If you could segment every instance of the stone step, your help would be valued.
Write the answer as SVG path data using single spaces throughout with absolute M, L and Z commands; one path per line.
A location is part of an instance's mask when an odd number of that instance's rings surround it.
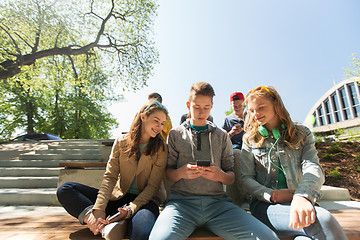
M 26 176 L 59 176 L 60 170 L 61 169 L 63 168 L 58 167 L 48 168 L 32 167 L 0 167 L 0 177 L 11 176 L 19 176 L 17 177 Z
M 37 150 L 36 149 L 35 154 L 47 155 L 48 154 L 84 154 L 82 155 L 91 154 L 100 154 L 102 153 L 102 149 L 101 148 L 97 148 L 87 149 L 86 148 L 80 149 L 60 149 L 60 148 L 58 149 L 41 150 Z
M 70 159 L 66 160 L 0 160 L 0 167 L 58 167 L 60 162 L 97 162 L 100 160 L 73 160 Z
M 0 177 L 0 188 L 56 188 L 57 186 L 58 180 L 58 176 L 52 176 L 50 177 Z
M 26 154 L 20 155 L 19 159 L 22 160 L 96 160 L 101 161 L 101 157 L 102 157 L 101 153 L 97 154 L 72 154 L 66 153 L 68 154 Z
M 7 188 L 5 189 L 0 189 L 0 205 L 7 206 L 11 205 L 12 206 L 20 206 L 24 205 L 29 206 L 58 206 L 60 205 L 57 200 L 56 195 L 56 188 L 50 188 L 28 189 L 11 189 Z
M 349 190 L 344 188 L 330 186 L 324 185 L 321 188 L 321 192 L 323 195 L 321 199 L 321 201 L 349 201 L 350 199 L 350 195 Z
M 102 149 L 102 145 L 79 145 L 75 144 L 77 145 L 63 145 L 49 146 L 48 149 L 49 150 L 53 149 L 57 150 L 68 149 L 97 149 L 101 150 Z

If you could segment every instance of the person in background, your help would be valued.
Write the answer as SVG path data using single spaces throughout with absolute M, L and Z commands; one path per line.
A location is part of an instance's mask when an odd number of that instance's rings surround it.
M 191 87 L 189 99 L 186 104 L 190 112 L 190 117 L 182 124 L 172 129 L 169 134 L 168 141 L 169 151 L 166 174 L 167 179 L 172 182 L 171 193 L 165 206 L 151 231 L 149 240 L 184 240 L 198 227 L 205 227 L 217 235 L 227 240 L 238 239 L 277 239 L 276 235 L 269 228 L 245 211 L 231 202 L 224 191 L 222 186 L 230 184 L 234 181 L 232 147 L 228 134 L 207 119 L 213 106 L 214 90 L 210 84 L 203 82 L 197 82 Z
M 154 101 L 144 105 L 136 115 L 132 123 L 129 133 L 116 138 L 107 164 L 106 169 L 100 189 L 93 188 L 79 183 L 70 182 L 62 184 L 57 191 L 57 196 L 59 201 L 69 214 L 79 219 L 81 224 L 85 224 L 95 235 L 101 232 L 105 238 L 111 240 L 122 239 L 126 231 L 132 240 L 147 240 L 154 223 L 159 213 L 159 204 L 166 200 L 166 195 L 163 183 L 168 152 L 167 146 L 160 134 L 167 117 L 168 111 L 161 103 Z M 109 217 L 115 214 L 120 214 L 113 219 Z
M 313 136 L 308 128 L 294 123 L 285 107 L 281 98 L 275 88 L 268 86 L 260 86 L 247 93 L 245 100 L 248 113 L 245 119 L 245 132 L 241 154 L 240 175 L 242 185 L 252 197 L 250 208 L 252 214 L 276 232 L 279 236 L 294 237 L 298 239 L 340 240 L 347 239 L 341 227 L 334 217 L 326 210 L 315 205 L 321 196 L 320 189 L 325 179 L 323 170 L 319 162 Z
M 249 196 L 244 191 L 241 187 L 240 181 L 239 170 L 240 172 L 241 154 L 242 140 L 244 132 L 243 129 L 244 125 L 243 114 L 244 97 L 243 93 L 239 92 L 235 92 L 230 94 L 230 104 L 233 110 L 233 112 L 225 117 L 224 122 L 222 127 L 228 134 L 231 140 L 233 149 L 234 161 L 234 166 L 235 180 L 233 184 L 226 186 L 226 190 L 227 194 L 231 197 L 234 203 L 240 206 L 249 200 Z
M 167 137 L 169 132 L 172 128 L 172 124 L 170 116 L 168 114 L 164 127 L 163 125 L 163 130 L 161 131 L 161 135 L 165 141 L 167 141 Z M 162 97 L 159 93 L 153 92 L 148 95 L 148 98 L 149 102 L 155 101 L 153 100 L 160 102 L 158 103 L 162 103 Z
M 234 149 L 241 149 L 242 143 L 242 138 L 244 133 L 243 128 L 244 126 L 243 113 L 244 95 L 240 92 L 235 92 L 230 95 L 230 102 L 231 106 L 234 111 L 230 114 L 225 117 L 224 122 L 222 128 L 227 131 L 231 139 L 232 144 Z

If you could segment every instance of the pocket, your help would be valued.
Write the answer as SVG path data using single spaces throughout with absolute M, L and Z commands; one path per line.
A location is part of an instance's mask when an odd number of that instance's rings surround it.
M 260 164 L 266 167 L 268 163 L 268 160 L 266 148 L 254 148 L 253 147 L 252 152 L 255 158 L 256 162 L 256 164 Z

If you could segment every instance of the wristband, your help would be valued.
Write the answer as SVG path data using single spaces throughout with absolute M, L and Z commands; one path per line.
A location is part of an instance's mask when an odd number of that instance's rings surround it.
M 127 209 L 127 214 L 125 218 L 126 219 L 131 218 L 133 214 L 132 212 L 132 208 L 131 210 L 130 206 L 126 206 L 125 208 Z

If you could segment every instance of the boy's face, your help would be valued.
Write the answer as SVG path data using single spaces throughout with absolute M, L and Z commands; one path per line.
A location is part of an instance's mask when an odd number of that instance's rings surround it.
M 243 113 L 243 102 L 245 101 L 241 100 L 233 100 L 235 101 L 231 101 L 231 105 L 235 113 L 235 115 L 240 116 L 242 119 Z
M 206 125 L 206 121 L 210 114 L 210 112 L 213 106 L 212 98 L 208 96 L 200 95 L 196 95 L 192 102 L 187 101 L 187 106 L 190 111 L 191 115 L 190 123 L 193 125 L 198 126 L 204 126 Z

